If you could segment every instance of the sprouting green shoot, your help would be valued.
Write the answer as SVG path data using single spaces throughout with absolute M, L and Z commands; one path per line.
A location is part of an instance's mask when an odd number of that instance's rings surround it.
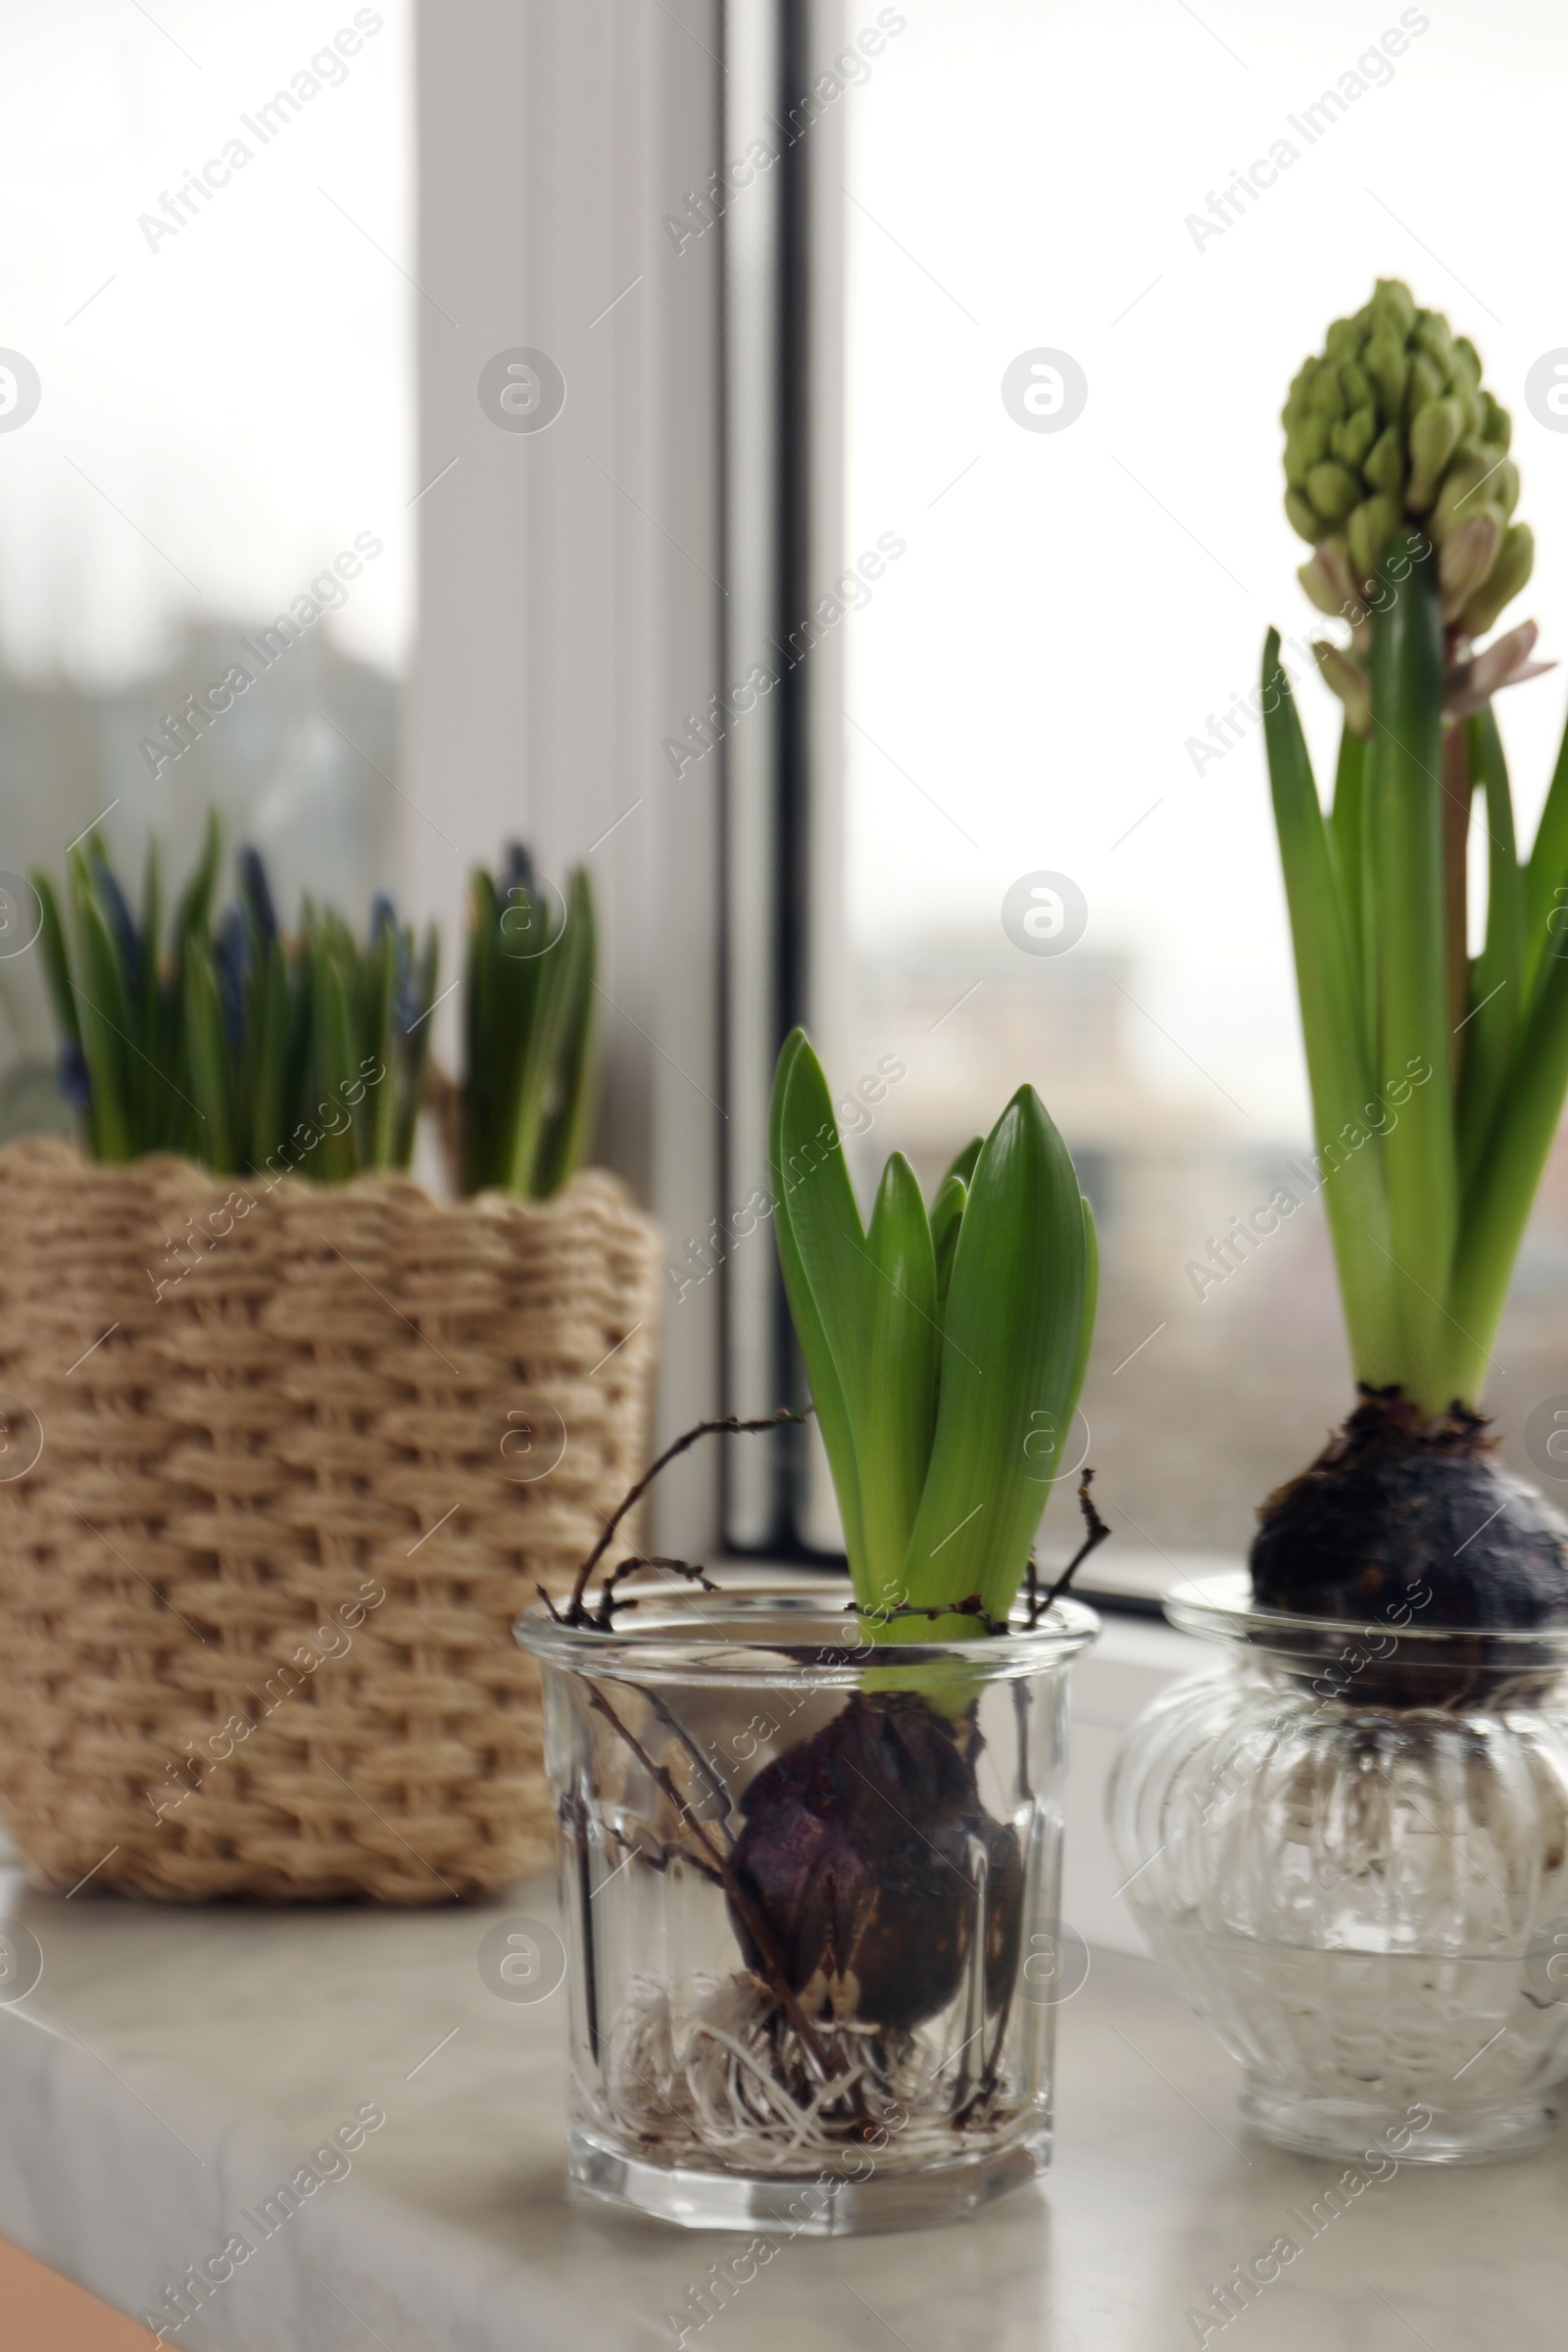
M 775 1226 L 785 1287 L 838 1496 L 852 1578 L 861 1608 L 928 1607 L 978 1596 L 988 1617 L 1004 1621 L 1015 1599 L 1082 1386 L 1097 1298 L 1092 1221 L 1067 1151 L 1033 1088 L 1021 1087 L 989 1134 L 955 1161 L 928 1213 L 912 1169 L 900 1152 L 887 1159 L 868 1230 L 862 1223 L 847 1170 L 825 1078 L 806 1036 L 797 1029 L 783 1047 L 773 1088 L 770 1152 Z M 976 1617 L 901 1618 L 879 1628 L 902 1640 L 976 1633 Z

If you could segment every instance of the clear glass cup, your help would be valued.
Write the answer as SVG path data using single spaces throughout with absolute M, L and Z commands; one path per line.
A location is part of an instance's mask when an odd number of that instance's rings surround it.
M 564 1625 L 538 1605 L 517 1621 L 518 1638 L 543 1663 L 547 1759 L 558 1805 L 570 2000 L 572 2178 L 592 2194 L 697 2228 L 776 2227 L 817 2235 L 932 2224 L 967 2213 L 1044 2169 L 1050 2158 L 1054 2010 L 1077 1976 L 1058 1931 L 1068 1666 L 1099 1631 L 1092 1612 L 1068 1599 L 1002 1636 L 904 1644 L 864 1642 L 846 1583 L 805 1592 L 642 1593 L 609 1632 Z M 880 1740 L 893 1721 L 967 1793 L 962 1804 L 921 1808 L 910 1784 L 882 1778 Z M 802 1921 L 832 1915 L 863 1925 L 855 1970 L 801 1983 Z M 811 1848 L 787 1898 L 765 1876 L 754 1843 L 763 1820 L 779 1832 L 773 1862 L 798 1839 Z M 773 1792 L 809 1764 L 819 1774 L 812 1802 L 792 1808 Z
M 1568 2069 L 1568 1629 L 1467 1633 L 1423 1626 L 1406 1602 L 1360 1625 L 1256 1609 L 1245 1572 L 1191 1582 L 1165 1607 L 1176 1627 L 1223 1645 L 1216 1667 L 1168 1689 L 1131 1729 L 1106 1795 L 1112 1838 L 1137 1919 L 1192 2006 L 1248 2072 L 1242 2110 L 1264 2137 L 1291 2149 L 1354 2157 L 1382 2147 L 1404 2162 L 1474 2163 L 1535 2147 L 1556 2127 Z

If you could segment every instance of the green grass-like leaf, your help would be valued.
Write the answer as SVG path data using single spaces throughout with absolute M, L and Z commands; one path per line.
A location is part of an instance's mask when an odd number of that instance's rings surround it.
M 1545 964 L 1568 916 L 1553 927 L 1553 921 L 1568 904 L 1568 728 L 1566 724 L 1545 803 L 1539 822 L 1524 882 L 1525 971 L 1523 980 L 1526 1017 L 1545 973 Z
M 1457 1112 L 1461 1182 L 1467 1190 L 1473 1185 L 1510 1074 L 1523 1017 L 1525 954 L 1524 879 L 1518 865 L 1508 775 L 1494 713 L 1490 706 L 1467 721 L 1470 775 L 1482 786 L 1489 854 L 1488 919 L 1483 953 L 1471 963 L 1468 1013 L 1461 1030 L 1462 1067 Z
M 1005 1617 L 1018 1588 L 1077 1400 L 1086 1309 L 1092 1314 L 1083 1200 L 1070 1157 L 1032 1087 L 1013 1097 L 978 1157 L 955 1255 L 943 1337 L 940 1402 L 931 1461 L 905 1565 L 909 1598 L 926 1605 L 978 1592 L 993 1617 Z
M 898 1592 L 924 1485 L 937 1415 L 940 1333 L 933 1232 L 913 1169 L 900 1152 L 886 1162 L 865 1245 L 867 1307 L 857 1446 L 866 1567 L 872 1590 L 885 1596 Z
M 1374 1092 L 1364 1046 L 1369 1027 L 1346 909 L 1290 681 L 1279 659 L 1279 633 L 1270 630 L 1263 658 L 1263 705 L 1266 748 L 1294 944 L 1301 1018 L 1319 1152 L 1332 1172 L 1324 1189 L 1354 1364 L 1360 1379 L 1379 1384 L 1399 1378 L 1399 1331 L 1393 1295 L 1392 1241 L 1379 1140 L 1362 1124 Z
M 787 1038 L 776 1071 L 771 1107 L 769 1159 L 774 1201 L 774 1229 L 786 1293 L 837 1494 L 852 1577 L 862 1600 L 876 1599 L 865 1547 L 859 1467 L 857 1449 L 869 1282 L 864 1231 L 849 1179 L 826 1081 L 803 1030 Z
M 1380 1067 L 1372 1072 L 1374 1087 L 1426 1070 L 1382 1143 L 1391 1253 L 1396 1269 L 1393 1302 L 1399 1332 L 1399 1376 L 1408 1393 L 1439 1410 L 1445 1307 L 1458 1224 L 1459 1197 L 1450 1069 L 1450 1029 L 1446 986 L 1441 706 L 1444 654 L 1441 614 L 1432 564 L 1418 564 L 1373 616 L 1372 700 L 1374 732 L 1368 767 L 1377 936 Z

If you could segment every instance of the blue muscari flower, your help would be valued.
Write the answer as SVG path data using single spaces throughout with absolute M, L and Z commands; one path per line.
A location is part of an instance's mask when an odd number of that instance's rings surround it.
M 264 861 L 255 848 L 248 845 L 240 849 L 236 860 L 241 894 L 249 909 L 263 956 L 267 953 L 278 930 L 275 911 Z
M 369 922 L 369 943 L 372 948 L 377 946 L 384 931 L 390 928 L 395 929 L 397 920 L 395 906 L 389 895 L 384 892 L 377 892 L 372 900 Z
M 498 897 L 503 905 L 507 903 L 512 890 L 519 887 L 525 890 L 531 899 L 535 890 L 534 868 L 529 851 L 520 843 L 514 841 L 504 845 L 502 867 Z
M 230 1051 L 238 1052 L 243 1044 L 245 1029 L 245 980 L 251 965 L 251 934 L 245 913 L 237 904 L 226 909 L 216 931 L 213 949 L 213 970 Z
M 57 1057 L 56 1076 L 57 1089 L 63 1100 L 73 1108 L 82 1111 L 89 1106 L 91 1096 L 90 1076 L 81 1050 L 74 1040 L 67 1039 L 61 1042 Z
M 413 962 L 408 932 L 404 930 L 397 933 L 394 971 L 393 1019 L 400 1038 L 408 1038 L 421 1010 L 416 997 Z

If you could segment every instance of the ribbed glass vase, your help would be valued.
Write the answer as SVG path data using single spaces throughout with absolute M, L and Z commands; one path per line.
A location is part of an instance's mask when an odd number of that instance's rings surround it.
M 1171 1688 L 1133 1726 L 1107 1795 L 1112 1837 L 1138 1921 L 1193 2007 L 1248 2072 L 1243 2111 L 1264 2136 L 1293 2149 L 1355 2156 L 1401 2133 L 1400 2161 L 1478 2162 L 1537 2145 L 1557 2124 L 1568 2068 L 1568 1630 L 1479 1634 L 1375 1621 L 1363 1627 L 1253 1609 L 1246 1576 L 1195 1583 L 1166 1606 L 1173 1624 L 1222 1645 L 1213 1669 Z

